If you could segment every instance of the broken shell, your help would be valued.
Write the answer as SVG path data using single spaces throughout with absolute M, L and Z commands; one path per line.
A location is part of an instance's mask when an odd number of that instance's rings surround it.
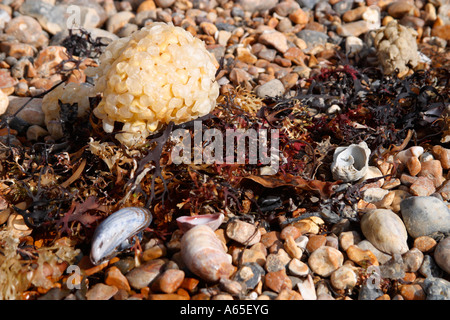
M 185 264 L 190 271 L 208 282 L 216 282 L 222 278 L 229 278 L 234 271 L 231 255 L 227 254 L 226 247 L 220 240 L 209 226 L 205 225 L 198 225 L 186 231 L 181 240 L 181 256 Z
M 216 230 L 222 223 L 224 219 L 224 215 L 221 213 L 217 213 L 215 214 L 209 214 L 190 216 L 182 216 L 176 219 L 179 229 L 185 232 L 194 227 L 198 225 L 205 225 L 209 226 L 212 230 Z
M 149 210 L 145 208 L 132 207 L 128 207 L 119 210 L 108 217 L 97 227 L 93 236 L 90 257 L 92 264 L 97 265 L 107 260 L 108 260 L 127 248 L 131 247 L 132 243 L 130 241 L 133 237 L 141 232 L 151 224 L 152 216 Z
M 368 169 L 369 158 L 371 153 L 371 151 L 365 142 L 361 142 L 358 144 L 353 144 L 349 146 L 345 147 L 338 147 L 335 151 L 333 157 L 333 161 L 331 168 L 332 173 L 335 180 L 342 180 L 345 182 L 356 181 L 362 178 L 366 173 Z

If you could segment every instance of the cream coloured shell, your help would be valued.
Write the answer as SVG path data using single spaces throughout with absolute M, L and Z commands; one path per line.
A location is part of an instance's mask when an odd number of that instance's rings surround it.
M 149 226 L 152 220 L 152 216 L 149 210 L 145 208 L 133 207 L 127 207 L 119 210 L 107 217 L 96 229 L 93 236 L 92 241 L 90 257 L 91 261 L 95 266 L 113 257 L 124 249 L 124 244 L 135 235 L 142 231 Z
M 353 144 L 349 146 L 345 147 L 337 147 L 333 156 L 333 162 L 331 166 L 332 175 L 335 180 L 342 180 L 346 182 L 356 181 L 362 178 L 366 173 L 368 169 L 368 165 L 371 151 L 365 142 L 361 142 L 358 144 Z
M 232 256 L 226 253 L 226 247 L 215 234 L 213 230 L 206 225 L 198 225 L 186 231 L 181 240 L 181 256 L 185 264 L 189 270 L 206 281 L 211 282 L 215 282 L 223 278 L 229 278 L 235 269 L 232 264 Z

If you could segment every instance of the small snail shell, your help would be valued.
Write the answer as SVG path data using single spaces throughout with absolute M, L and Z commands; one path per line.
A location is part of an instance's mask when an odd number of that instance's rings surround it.
M 342 180 L 345 182 L 356 181 L 362 178 L 366 174 L 368 167 L 369 159 L 371 151 L 365 142 L 361 142 L 358 144 L 352 144 L 346 147 L 337 147 L 333 156 L 333 161 L 331 168 L 332 173 L 335 180 Z
M 189 270 L 206 281 L 211 282 L 215 282 L 223 278 L 229 278 L 234 271 L 234 267 L 232 264 L 232 256 L 226 253 L 226 247 L 215 234 L 213 230 L 206 225 L 198 225 L 188 230 L 183 236 L 181 240 L 181 256 L 185 264 Z
M 128 241 L 134 236 L 141 232 L 151 224 L 152 216 L 149 210 L 145 208 L 132 207 L 128 207 L 119 210 L 107 217 L 96 229 L 93 236 L 90 257 L 91 261 L 95 266 L 113 257 L 121 251 L 126 249 L 130 245 Z

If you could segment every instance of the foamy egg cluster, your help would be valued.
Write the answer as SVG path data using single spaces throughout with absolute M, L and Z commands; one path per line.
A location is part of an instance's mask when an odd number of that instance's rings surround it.
M 163 23 L 154 23 L 137 31 L 128 37 L 122 38 L 110 43 L 100 58 L 100 65 L 92 70 L 91 76 L 97 77 L 94 91 L 103 95 L 102 100 L 93 111 L 94 115 L 102 120 L 103 129 L 108 133 L 113 132 L 115 122 L 123 123 L 122 131 L 114 136 L 123 144 L 127 146 L 138 146 L 144 143 L 147 136 L 172 121 L 176 124 L 186 122 L 207 114 L 215 107 L 217 98 L 219 94 L 219 86 L 215 80 L 215 75 L 218 65 L 213 55 L 207 51 L 204 43 L 182 28 Z

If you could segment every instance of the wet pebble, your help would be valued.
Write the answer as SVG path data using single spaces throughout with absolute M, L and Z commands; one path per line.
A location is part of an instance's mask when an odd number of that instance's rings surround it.
M 450 237 L 447 237 L 439 242 L 435 249 L 434 254 L 434 259 L 436 263 L 441 269 L 450 274 Z
M 411 197 L 403 200 L 400 205 L 402 217 L 409 234 L 411 237 L 416 238 L 422 236 L 428 236 L 437 232 L 450 232 L 450 211 L 444 202 L 433 196 L 428 196 L 426 197 Z

